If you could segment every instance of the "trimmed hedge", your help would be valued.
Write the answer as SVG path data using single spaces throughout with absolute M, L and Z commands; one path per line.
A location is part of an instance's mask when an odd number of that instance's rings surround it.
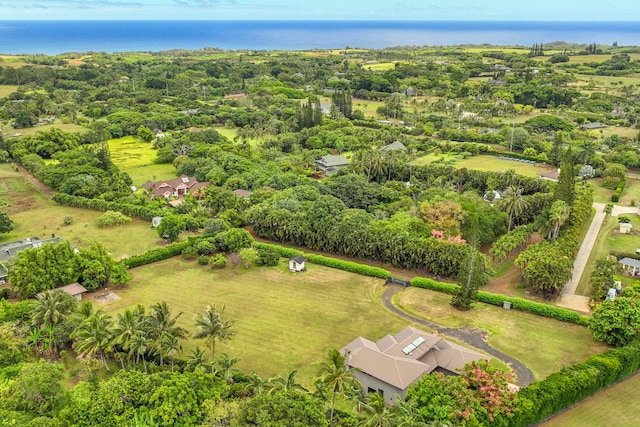
M 257 248 L 269 248 L 274 250 L 278 252 L 280 256 L 285 258 L 289 258 L 293 257 L 297 255 L 304 255 L 303 251 L 295 249 L 285 247 L 278 245 L 259 242 L 254 242 L 253 246 Z
M 194 244 L 197 239 L 191 239 L 186 241 L 172 243 L 166 246 L 152 249 L 140 254 L 131 256 L 119 262 L 122 263 L 128 268 L 132 268 L 167 259 L 181 254 L 184 249 Z
M 528 426 L 539 422 L 595 393 L 609 386 L 615 382 L 624 379 L 635 372 L 640 368 L 640 346 L 637 342 L 622 348 L 610 350 L 598 355 L 591 356 L 585 362 L 565 368 L 550 375 L 545 379 L 520 390 L 517 396 L 518 405 L 513 416 L 505 420 L 503 425 L 518 427 Z
M 107 201 L 100 199 L 91 199 L 83 197 L 70 195 L 62 193 L 57 193 L 53 196 L 52 200 L 58 204 L 71 207 L 82 208 L 101 211 L 116 211 L 128 216 L 135 217 L 144 220 L 150 221 L 153 217 L 162 215 L 161 211 L 155 209 L 151 209 L 143 206 Z
M 478 291 L 478 301 L 488 304 L 500 306 L 506 301 L 511 303 L 511 308 L 516 310 L 525 311 L 533 314 L 583 326 L 587 326 L 589 318 L 567 309 L 527 300 L 526 299 L 481 291 Z M 430 279 L 418 277 L 411 280 L 411 286 L 433 290 L 454 295 L 457 291 L 458 285 L 440 282 Z
M 312 263 L 334 268 L 367 276 L 385 279 L 392 274 L 388 271 L 378 267 L 374 267 L 349 261 L 312 254 L 304 254 L 308 261 Z
M 367 276 L 385 279 L 392 274 L 388 271 L 378 267 L 374 267 L 349 261 L 313 254 L 307 254 L 302 251 L 273 244 L 269 244 L 255 241 L 254 246 L 260 248 L 270 248 L 276 250 L 282 257 L 289 258 L 298 255 L 302 255 L 310 262 L 316 264 L 364 275 Z
M 612 202 L 619 202 L 619 200 L 624 189 L 626 184 L 626 180 L 622 179 L 619 183 L 614 194 L 612 194 L 611 198 Z

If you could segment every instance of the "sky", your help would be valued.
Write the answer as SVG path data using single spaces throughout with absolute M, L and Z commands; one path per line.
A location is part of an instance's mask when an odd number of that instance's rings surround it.
M 615 21 L 638 20 L 638 0 L 541 0 L 531 1 L 509 0 L 269 0 L 262 1 L 258 0 L 0 0 L 0 20 L 219 20 L 437 20 L 511 21 L 515 20 L 532 21 Z

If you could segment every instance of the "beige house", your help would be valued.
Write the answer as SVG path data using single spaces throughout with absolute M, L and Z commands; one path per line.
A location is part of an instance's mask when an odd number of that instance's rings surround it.
M 640 260 L 632 258 L 626 257 L 619 261 L 624 271 L 631 276 L 635 276 L 640 274 Z
M 424 375 L 434 372 L 441 372 L 447 375 L 458 375 L 460 371 L 466 364 L 483 359 L 490 361 L 490 357 L 445 340 L 439 337 L 409 326 L 395 335 L 387 335 L 376 342 L 371 341 L 360 336 L 340 350 L 345 357 L 345 362 L 361 385 L 363 396 L 373 393 L 379 393 L 384 397 L 386 404 L 396 404 L 396 398 L 401 399 L 405 398 L 409 386 L 416 382 Z
M 175 197 L 182 198 L 188 193 L 204 188 L 211 184 L 208 182 L 199 182 L 193 177 L 183 175 L 178 178 L 171 180 L 154 182 L 150 180 L 143 184 L 142 188 L 149 194 L 151 198 L 158 197 L 166 197 L 164 198 Z
M 58 288 L 53 290 L 60 290 L 67 293 L 72 296 L 78 301 L 82 301 L 82 294 L 88 290 L 77 282 Z M 40 298 L 45 294 L 42 292 L 37 294 L 37 297 Z

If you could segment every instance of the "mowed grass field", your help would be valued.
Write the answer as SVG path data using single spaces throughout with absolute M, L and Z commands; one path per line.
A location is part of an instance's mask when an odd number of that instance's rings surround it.
M 285 376 L 293 369 L 299 369 L 298 379 L 307 386 L 319 372 L 315 363 L 324 357 L 328 348 L 340 348 L 360 335 L 376 341 L 387 333 L 393 334 L 407 326 L 407 322 L 393 315 L 383 307 L 380 297 L 384 281 L 311 264 L 304 273 L 288 272 L 284 261 L 277 267 L 258 267 L 246 270 L 241 267 L 235 272 L 229 269 L 215 270 L 177 257 L 131 270 L 134 278 L 125 289 L 114 291 L 123 299 L 102 307 L 113 314 L 140 304 L 147 306 L 163 300 L 170 305 L 174 314 L 184 312 L 177 323 L 191 332 L 195 332 L 193 314 L 202 310 L 207 303 L 225 309 L 225 318 L 232 320 L 237 334 L 232 340 L 216 345 L 216 354 L 226 353 L 241 360 L 237 367 L 248 373 L 254 370 L 264 377 L 278 375 Z M 205 349 L 204 340 L 192 340 L 183 343 L 185 358 L 195 346 Z
M 587 398 L 573 407 L 542 424 L 541 427 L 626 427 L 639 425 L 640 403 L 638 396 L 638 390 L 640 386 L 640 373 L 607 389 L 597 393 Z
M 112 228 L 101 228 L 96 225 L 96 220 L 103 212 L 60 206 L 51 201 L 28 181 L 18 172 L 12 169 L 12 165 L 2 164 L 0 168 L 0 196 L 4 205 L 3 209 L 15 223 L 16 227 L 9 233 L 0 235 L 0 242 L 8 242 L 36 236 L 42 238 L 49 238 L 53 235 L 64 237 L 79 247 L 85 246 L 90 238 L 103 242 L 115 258 L 140 253 L 157 246 L 161 241 L 148 222 L 134 219 L 128 224 Z M 73 218 L 73 224 L 68 226 L 63 225 L 65 217 Z
M 82 133 L 87 131 L 87 129 L 79 125 L 72 123 L 62 123 L 57 119 L 53 124 L 38 126 L 29 128 L 13 129 L 9 132 L 12 134 L 15 133 L 19 133 L 23 136 L 30 136 L 34 135 L 39 132 L 45 132 L 55 128 L 59 129 L 65 132 L 72 133 Z
M 605 351 L 608 347 L 592 339 L 587 328 L 514 310 L 507 311 L 500 307 L 478 303 L 469 311 L 459 311 L 449 305 L 451 296 L 435 292 L 416 288 L 408 288 L 395 296 L 394 303 L 405 311 L 430 320 L 443 326 L 458 327 L 472 325 L 488 332 L 487 343 L 519 360 L 532 370 L 536 378 L 540 380 L 564 367 L 581 362 L 591 355 Z
M 3 98 L 13 93 L 17 90 L 18 86 L 16 85 L 0 85 L 0 98 Z M 2 64 L 1 61 L 0 64 Z
M 494 156 L 482 155 L 473 156 L 463 159 L 461 156 L 448 154 L 430 154 L 411 161 L 416 165 L 427 165 L 443 158 L 447 161 L 451 160 L 454 167 L 498 172 L 514 169 L 517 174 L 536 178 L 539 174 L 554 168 L 540 164 L 536 165 L 512 160 L 505 160 Z

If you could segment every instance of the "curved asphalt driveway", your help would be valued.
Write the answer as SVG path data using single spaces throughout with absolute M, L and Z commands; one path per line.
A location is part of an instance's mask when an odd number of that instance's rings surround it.
M 393 295 L 403 288 L 401 286 L 388 284 L 382 296 L 382 301 L 385 307 L 393 313 L 414 323 L 422 325 L 439 333 L 456 339 L 474 347 L 480 349 L 502 361 L 508 365 L 515 371 L 517 378 L 517 384 L 520 386 L 527 386 L 535 381 L 534 376 L 530 369 L 516 359 L 501 352 L 490 346 L 486 341 L 486 332 L 468 325 L 460 328 L 448 328 L 414 316 L 403 311 L 396 307 L 392 301 Z

